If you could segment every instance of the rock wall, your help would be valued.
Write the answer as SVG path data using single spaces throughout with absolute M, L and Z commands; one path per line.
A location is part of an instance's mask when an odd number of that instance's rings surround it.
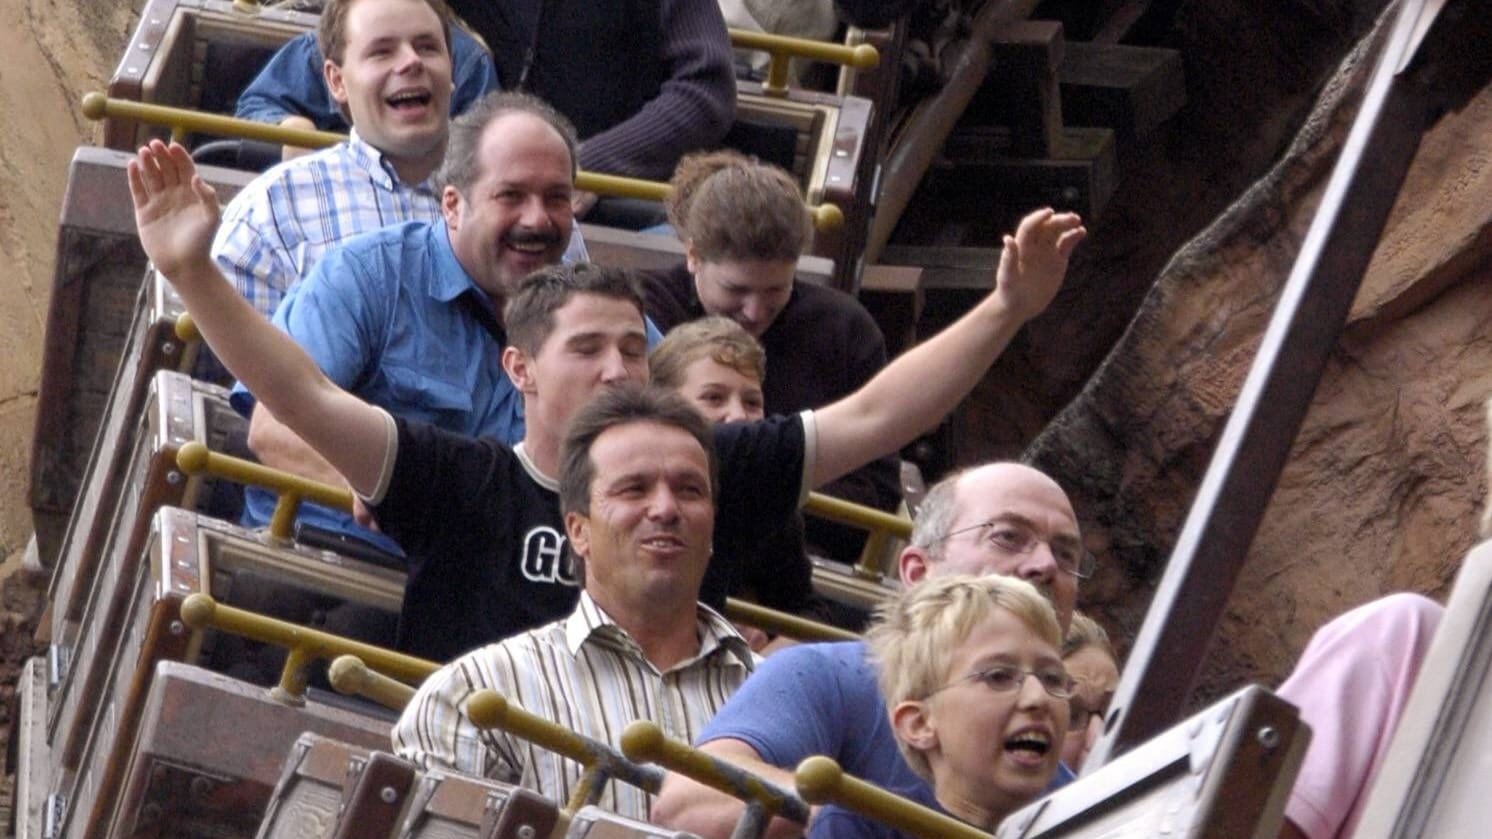
M 1355 301 L 1345 335 L 1331 358 L 1210 654 L 1201 694 L 1208 697 L 1248 680 L 1276 681 L 1287 672 L 1314 627 L 1345 608 L 1398 589 L 1443 596 L 1474 537 L 1483 496 L 1486 440 L 1482 404 L 1492 392 L 1492 262 L 1492 206 L 1484 199 L 1492 185 L 1487 139 L 1492 133 L 1492 92 L 1485 91 L 1461 113 L 1449 116 L 1426 136 Z M 1098 612 L 1121 639 L 1133 637 L 1222 425 L 1226 420 L 1352 117 L 1370 64 L 1359 47 L 1334 76 L 1294 145 L 1271 172 L 1171 260 L 1098 373 L 1030 448 L 1030 456 L 1073 489 L 1077 505 L 1106 561 L 1100 578 L 1083 591 L 1084 606 Z

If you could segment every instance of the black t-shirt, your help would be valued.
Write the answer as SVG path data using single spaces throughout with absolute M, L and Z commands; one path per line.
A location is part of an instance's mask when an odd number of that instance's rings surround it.
M 566 542 L 557 492 L 513 450 L 493 440 L 466 437 L 416 421 L 396 417 L 397 454 L 389 484 L 374 513 L 382 530 L 402 545 L 410 561 L 397 645 L 402 651 L 444 662 L 472 649 L 562 617 L 573 610 L 579 594 Z M 801 502 L 808 445 L 803 414 L 716 428 L 715 447 L 721 475 L 714 538 L 715 545 L 751 545 L 767 523 L 790 518 Z M 734 557 L 747 554 L 717 549 L 702 585 L 700 600 L 718 609 L 744 575 Z M 773 556 L 753 560 L 771 564 Z

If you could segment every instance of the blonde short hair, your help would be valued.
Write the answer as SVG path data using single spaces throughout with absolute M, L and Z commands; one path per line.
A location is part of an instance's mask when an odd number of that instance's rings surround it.
M 698 359 L 707 358 L 763 383 L 765 374 L 765 353 L 759 342 L 734 320 L 720 316 L 710 316 L 681 324 L 673 328 L 649 354 L 651 382 L 657 386 L 675 390 L 682 386 L 688 368 Z
M 1062 652 L 1063 659 L 1087 647 L 1096 647 L 1117 663 L 1117 658 L 1106 630 L 1092 618 L 1076 609 L 1072 615 L 1070 626 L 1063 643 Z
M 872 660 L 878 669 L 879 686 L 888 710 L 907 700 L 921 700 L 947 684 L 954 650 L 985 620 L 1002 608 L 1013 615 L 1056 650 L 1061 649 L 1062 635 L 1052 604 L 1032 584 L 1017 578 L 994 574 L 977 576 L 953 575 L 922 581 L 882 605 L 865 637 Z M 898 740 L 898 746 L 913 771 L 931 781 L 931 771 L 926 755 Z

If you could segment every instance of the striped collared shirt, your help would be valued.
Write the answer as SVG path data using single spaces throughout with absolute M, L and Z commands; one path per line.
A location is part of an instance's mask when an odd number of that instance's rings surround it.
M 698 607 L 699 650 L 695 656 L 661 673 L 648 662 L 636 642 L 584 593 L 571 616 L 464 655 L 427 679 L 393 731 L 394 751 L 424 767 L 444 767 L 529 787 L 562 804 L 567 801 L 582 772 L 580 765 L 500 731 L 480 731 L 465 717 L 464 702 L 477 690 L 492 689 L 531 712 L 598 741 L 617 747 L 624 726 L 637 719 L 652 720 L 673 738 L 690 743 L 755 667 L 755 658 L 746 643 L 723 618 L 706 607 Z M 612 782 L 598 804 L 628 817 L 646 820 L 652 797 L 629 785 Z
M 212 248 L 213 259 L 246 299 L 268 319 L 288 289 L 307 274 L 327 251 L 351 237 L 404 221 L 432 221 L 440 216 L 439 199 L 430 180 L 412 185 L 401 183 L 383 154 L 360 139 L 354 129 L 348 141 L 280 164 L 249 183 L 227 206 Z

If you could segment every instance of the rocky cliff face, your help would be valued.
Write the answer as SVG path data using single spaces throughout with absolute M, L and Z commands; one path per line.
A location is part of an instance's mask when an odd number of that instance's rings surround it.
M 1202 692 L 1219 693 L 1245 680 L 1277 681 L 1288 670 L 1314 627 L 1344 609 L 1396 589 L 1444 595 L 1475 533 L 1482 499 L 1486 436 L 1482 404 L 1492 392 L 1491 287 L 1492 206 L 1484 199 L 1492 182 L 1486 139 L 1492 132 L 1492 92 L 1484 91 L 1468 108 L 1441 121 L 1422 144 L 1284 472 L 1214 645 Z M 1174 255 L 1094 378 L 1032 445 L 1029 454 L 1068 485 L 1108 563 L 1083 600 L 1124 637 L 1133 637 L 1214 444 L 1235 399 L 1352 117 L 1370 66 L 1361 47 L 1333 75 L 1300 135 L 1281 161 L 1219 218 Z

